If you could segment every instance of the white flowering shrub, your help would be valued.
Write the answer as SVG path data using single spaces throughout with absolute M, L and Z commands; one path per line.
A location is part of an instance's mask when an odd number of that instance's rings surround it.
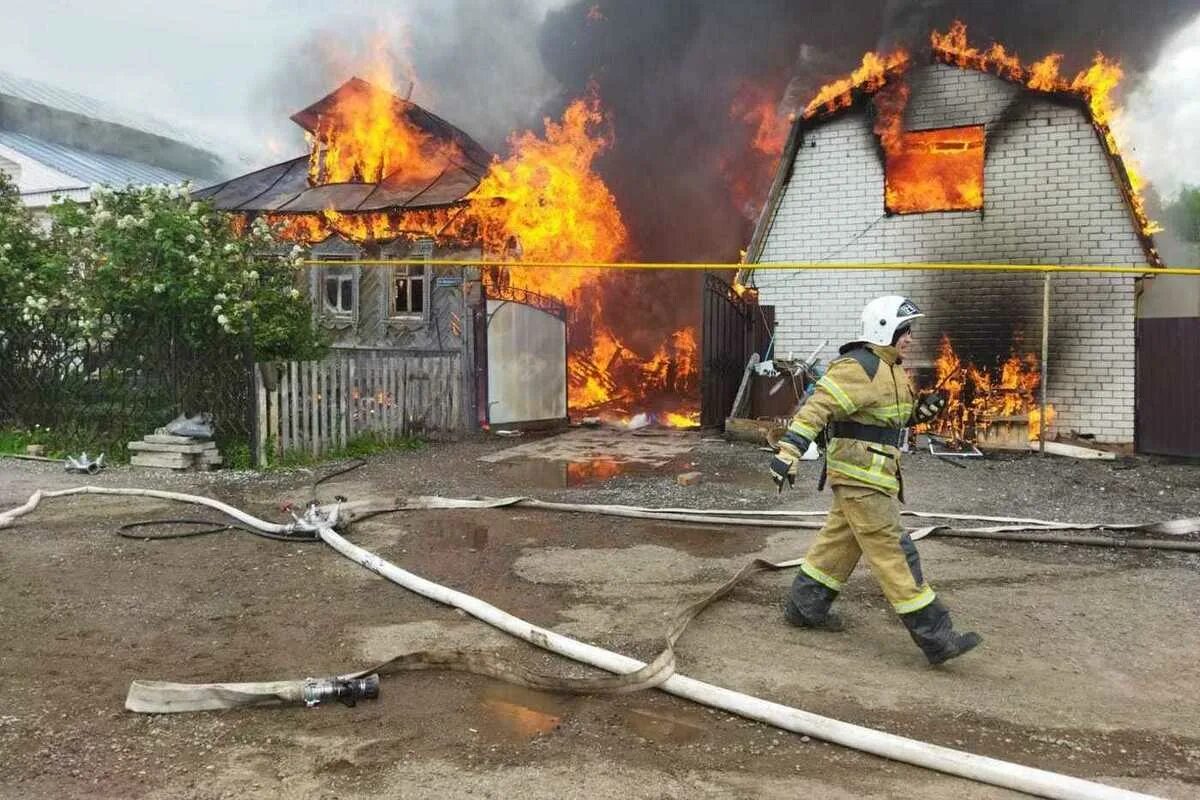
M 252 335 L 256 361 L 319 359 L 327 345 L 323 333 L 314 325 L 310 304 L 296 286 L 305 251 L 281 243 L 262 219 L 239 231 L 227 215 L 214 211 L 208 203 L 190 200 L 185 185 L 116 190 L 93 186 L 91 203 L 61 202 L 50 207 L 50 231 L 38 232 L 19 208 L 7 204 L 5 190 L 0 188 L 0 329 L 9 324 L 61 326 L 64 339 L 96 343 L 143 331 L 148 324 L 166 321 L 195 348 L 243 343 Z

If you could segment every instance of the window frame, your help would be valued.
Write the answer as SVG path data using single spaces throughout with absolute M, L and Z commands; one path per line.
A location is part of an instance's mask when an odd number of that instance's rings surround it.
M 385 315 L 388 320 L 401 322 L 426 321 L 431 317 L 432 287 L 432 273 L 429 262 L 432 256 L 433 241 L 426 239 L 416 242 L 407 255 L 408 259 L 423 258 L 426 263 L 422 265 L 393 265 L 389 272 L 387 288 L 384 293 Z M 419 311 L 406 310 L 402 311 L 397 308 L 398 284 L 403 280 L 407 285 L 406 292 L 411 306 L 412 294 L 412 283 L 414 279 L 420 280 L 420 299 L 421 307 Z
M 324 263 L 315 271 L 314 305 L 320 319 L 336 323 L 357 323 L 361 302 L 361 267 L 355 265 L 354 260 L 341 256 L 318 257 L 314 259 Z M 340 288 L 348 278 L 351 286 L 351 309 L 332 308 L 328 303 L 327 286 L 330 279 L 338 279 Z M 342 293 L 339 287 L 339 300 Z

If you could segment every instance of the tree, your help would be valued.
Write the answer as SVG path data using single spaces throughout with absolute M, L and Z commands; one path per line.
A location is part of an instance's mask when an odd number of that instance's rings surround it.
M 1191 242 L 1200 242 L 1200 187 L 1184 186 L 1175 201 L 1166 206 L 1165 211 L 1168 228 L 1181 239 Z
M 43 264 L 35 271 L 44 278 L 31 285 L 27 278 L 21 314 L 25 323 L 66 325 L 62 335 L 92 342 L 112 340 L 144 330 L 148 323 L 170 321 L 174 330 L 195 348 L 241 341 L 252 332 L 257 361 L 320 358 L 328 342 L 313 322 L 309 301 L 296 285 L 303 248 L 290 246 L 277 239 L 264 220 L 241 232 L 228 216 L 214 211 L 207 202 L 191 201 L 184 186 L 119 189 L 92 187 L 90 204 L 63 201 L 50 207 L 50 232 L 34 235 L 30 241 L 40 243 Z

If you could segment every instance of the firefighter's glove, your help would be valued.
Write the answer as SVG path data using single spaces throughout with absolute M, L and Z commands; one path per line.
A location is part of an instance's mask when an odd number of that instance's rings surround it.
M 802 455 L 809 448 L 809 440 L 789 430 L 780 441 L 778 453 L 773 457 L 769 465 L 771 476 L 781 494 L 786 480 L 789 487 L 794 487 L 797 474 L 797 465 Z
M 921 395 L 913 412 L 913 423 L 918 424 L 924 424 L 930 422 L 940 415 L 946 406 L 947 400 L 945 394 L 939 391 L 935 391 Z

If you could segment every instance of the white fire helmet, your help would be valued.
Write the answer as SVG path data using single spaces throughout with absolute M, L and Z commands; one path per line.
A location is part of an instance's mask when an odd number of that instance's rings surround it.
M 862 340 L 869 343 L 886 346 L 892 345 L 894 335 L 899 328 L 924 315 L 914 302 L 902 296 L 890 295 L 877 298 L 869 302 L 863 310 L 861 317 L 863 327 Z

